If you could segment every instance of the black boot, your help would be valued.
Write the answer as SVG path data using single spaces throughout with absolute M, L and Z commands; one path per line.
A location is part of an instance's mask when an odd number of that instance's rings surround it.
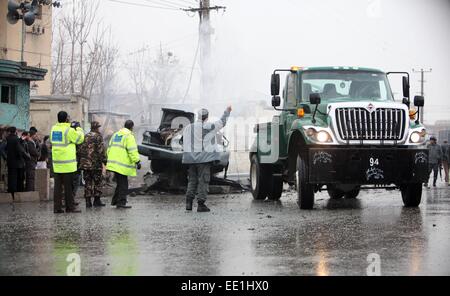
M 101 202 L 101 201 L 100 197 L 95 197 L 94 200 L 94 204 L 93 202 L 94 207 L 101 207 L 105 206 L 105 204 Z
M 92 206 L 91 198 L 89 197 L 90 198 L 86 198 L 86 208 L 91 208 Z
M 210 212 L 210 209 L 203 203 L 205 202 L 200 202 L 198 203 L 197 212 Z
M 186 200 L 186 210 L 188 211 L 192 211 L 193 203 L 193 201 L 191 200 Z

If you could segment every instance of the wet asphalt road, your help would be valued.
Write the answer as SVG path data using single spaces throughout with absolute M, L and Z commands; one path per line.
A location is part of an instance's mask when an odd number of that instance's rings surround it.
M 210 197 L 208 204 L 212 208 L 212 213 L 185 212 L 183 196 L 142 196 L 130 198 L 131 210 L 117 210 L 108 206 L 101 209 L 83 210 L 82 214 L 53 215 L 51 203 L 32 203 L 16 204 L 13 209 L 9 204 L 0 205 L 0 275 L 65 275 L 67 266 L 66 258 L 71 252 L 81 255 L 81 275 L 365 275 L 368 266 L 367 257 L 371 252 L 381 255 L 381 275 L 450 275 L 450 187 L 442 188 L 425 190 L 420 208 L 408 209 L 403 207 L 399 192 L 375 191 L 362 193 L 357 200 L 329 200 L 327 193 L 317 194 L 315 209 L 311 211 L 300 211 L 297 206 L 294 192 L 284 193 L 281 202 L 254 202 L 249 193 L 232 195 L 217 195 Z

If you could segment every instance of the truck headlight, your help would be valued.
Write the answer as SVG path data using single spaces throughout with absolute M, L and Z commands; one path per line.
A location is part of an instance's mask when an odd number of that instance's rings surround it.
M 331 132 L 324 128 L 318 128 L 310 126 L 304 126 L 303 128 L 306 136 L 311 140 L 316 143 L 321 144 L 329 143 L 333 143 L 333 139 L 330 133 Z
M 421 136 L 419 132 L 413 132 L 410 137 L 410 142 L 415 143 L 419 143 L 422 137 Z
M 317 142 L 318 141 L 322 143 L 325 143 L 329 141 L 330 140 L 330 136 L 328 132 L 324 131 L 319 131 L 316 135 Z

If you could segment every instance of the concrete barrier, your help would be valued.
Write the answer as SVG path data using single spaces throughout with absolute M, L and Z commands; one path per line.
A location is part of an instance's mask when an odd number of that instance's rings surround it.
M 40 199 L 39 192 L 35 191 L 31 192 L 16 192 L 14 196 L 15 196 L 14 202 L 18 203 L 25 202 L 33 202 L 40 201 Z M 10 193 L 0 193 L 0 204 L 3 203 L 11 203 L 12 201 L 12 197 Z
M 36 169 L 36 178 L 35 183 L 36 189 L 39 193 L 40 199 L 42 201 L 49 201 L 50 199 L 50 170 L 48 169 Z

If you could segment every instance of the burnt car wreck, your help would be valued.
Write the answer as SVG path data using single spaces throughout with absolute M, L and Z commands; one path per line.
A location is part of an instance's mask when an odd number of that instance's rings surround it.
M 182 164 L 183 147 L 182 142 L 182 136 L 184 128 L 195 121 L 195 113 L 174 109 L 163 108 L 161 121 L 159 127 L 154 131 L 144 131 L 143 136 L 142 144 L 138 146 L 138 150 L 141 155 L 147 156 L 150 161 L 150 171 L 145 175 L 144 179 L 149 190 L 178 191 L 182 191 L 186 189 L 187 183 L 187 167 Z M 210 185 L 219 185 L 230 186 L 234 188 L 244 189 L 239 183 L 226 179 L 229 162 L 230 154 L 228 150 L 228 141 L 224 135 L 220 133 L 216 140 L 217 144 L 223 147 L 221 154 L 220 161 L 213 163 L 211 171 L 211 181 Z M 223 172 L 223 177 L 218 177 L 218 175 Z

